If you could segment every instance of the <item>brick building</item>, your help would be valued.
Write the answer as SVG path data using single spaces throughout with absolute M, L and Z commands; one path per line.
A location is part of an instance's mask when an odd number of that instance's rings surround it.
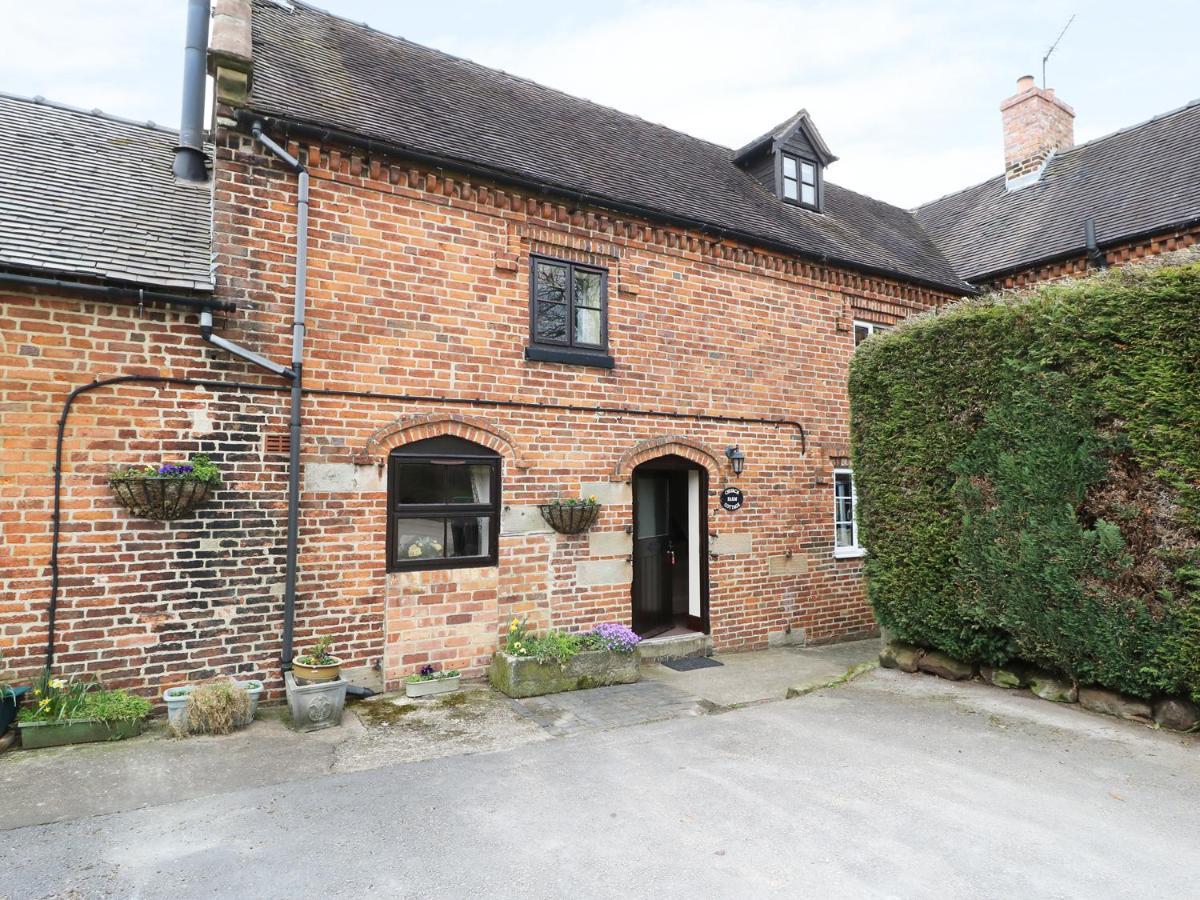
M 1082 274 L 1095 267 L 1117 265 L 1200 243 L 1200 100 L 1152 119 L 1078 146 L 1074 144 L 1074 111 L 1049 89 L 1038 88 L 1030 75 L 1019 79 L 1017 93 L 1001 104 L 1006 172 L 989 180 L 921 206 L 913 212 L 965 280 L 982 289 L 1016 288 Z
M 532 627 L 580 629 L 608 620 L 631 622 L 648 637 L 703 632 L 718 650 L 846 639 L 875 631 L 861 588 L 847 441 L 846 371 L 856 340 L 968 292 L 975 271 L 924 208 L 915 215 L 842 189 L 825 177 L 835 158 L 803 110 L 735 152 L 343 20 L 301 4 L 218 1 L 206 58 L 217 89 L 210 142 L 59 108 L 10 98 L 0 106 L 20 127 L 4 155 L 27 184 L 0 196 L 0 214 L 20 219 L 24 237 L 0 247 L 2 458 L 5 587 L 0 592 L 0 643 L 18 668 L 40 667 L 51 647 L 59 666 L 147 690 L 223 672 L 264 677 L 278 691 L 280 658 L 315 634 L 330 634 L 356 678 L 392 684 L 426 661 L 479 675 L 511 616 L 528 616 Z M 208 452 L 223 471 L 222 485 L 192 517 L 167 523 L 134 519 L 113 499 L 106 476 L 118 464 L 181 459 Z M 592 494 L 603 504 L 597 524 L 583 535 L 556 534 L 537 505 Z M 170 178 L 171 147 L 186 149 L 195 183 Z M 289 566 L 289 510 L 295 509 L 295 566 Z M 35 147 L 44 164 L 34 177 L 24 165 Z M 92 206 L 62 227 L 78 196 Z M 298 472 L 297 504 L 289 503 L 290 472 Z

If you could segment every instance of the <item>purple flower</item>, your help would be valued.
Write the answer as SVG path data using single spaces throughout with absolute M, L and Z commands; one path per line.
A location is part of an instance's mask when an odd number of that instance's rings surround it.
M 603 623 L 593 629 L 592 634 L 598 637 L 603 646 L 607 649 L 620 652 L 631 652 L 640 640 L 637 634 L 627 626 L 617 623 Z
M 436 672 L 436 668 L 432 665 L 428 664 L 421 667 L 420 671 L 420 675 L 427 677 L 434 675 Z
M 193 466 L 188 464 L 181 465 L 169 464 L 165 464 L 158 467 L 157 474 L 161 476 L 176 476 L 189 474 L 193 472 Z

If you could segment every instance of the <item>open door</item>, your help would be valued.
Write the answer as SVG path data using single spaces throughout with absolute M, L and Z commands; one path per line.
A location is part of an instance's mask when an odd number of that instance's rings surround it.
M 632 618 L 634 630 L 645 638 L 675 629 L 707 632 L 707 566 L 708 550 L 705 503 L 707 473 L 703 468 L 681 457 L 667 456 L 644 464 L 635 469 L 633 477 L 634 496 Z

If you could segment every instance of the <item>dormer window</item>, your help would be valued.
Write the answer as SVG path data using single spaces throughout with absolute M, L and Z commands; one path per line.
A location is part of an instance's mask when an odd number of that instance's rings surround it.
M 817 168 L 816 163 L 783 152 L 782 157 L 782 170 L 781 183 L 783 191 L 783 198 L 812 209 L 818 209 L 818 191 Z
M 790 119 L 746 145 L 734 153 L 734 162 L 759 181 L 768 191 L 782 202 L 821 212 L 824 204 L 823 169 L 837 159 L 829 150 L 806 112 L 802 109 Z

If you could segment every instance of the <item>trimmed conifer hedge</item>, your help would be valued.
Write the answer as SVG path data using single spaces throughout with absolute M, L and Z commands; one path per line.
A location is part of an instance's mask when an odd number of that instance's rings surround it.
M 850 371 L 853 451 L 861 537 L 871 552 L 866 563 L 869 595 L 879 621 L 901 640 L 939 649 L 963 661 L 998 665 L 1018 659 L 1132 695 L 1172 694 L 1200 699 L 1200 262 L 1132 268 L 1013 296 L 969 300 L 872 338 L 858 349 Z

